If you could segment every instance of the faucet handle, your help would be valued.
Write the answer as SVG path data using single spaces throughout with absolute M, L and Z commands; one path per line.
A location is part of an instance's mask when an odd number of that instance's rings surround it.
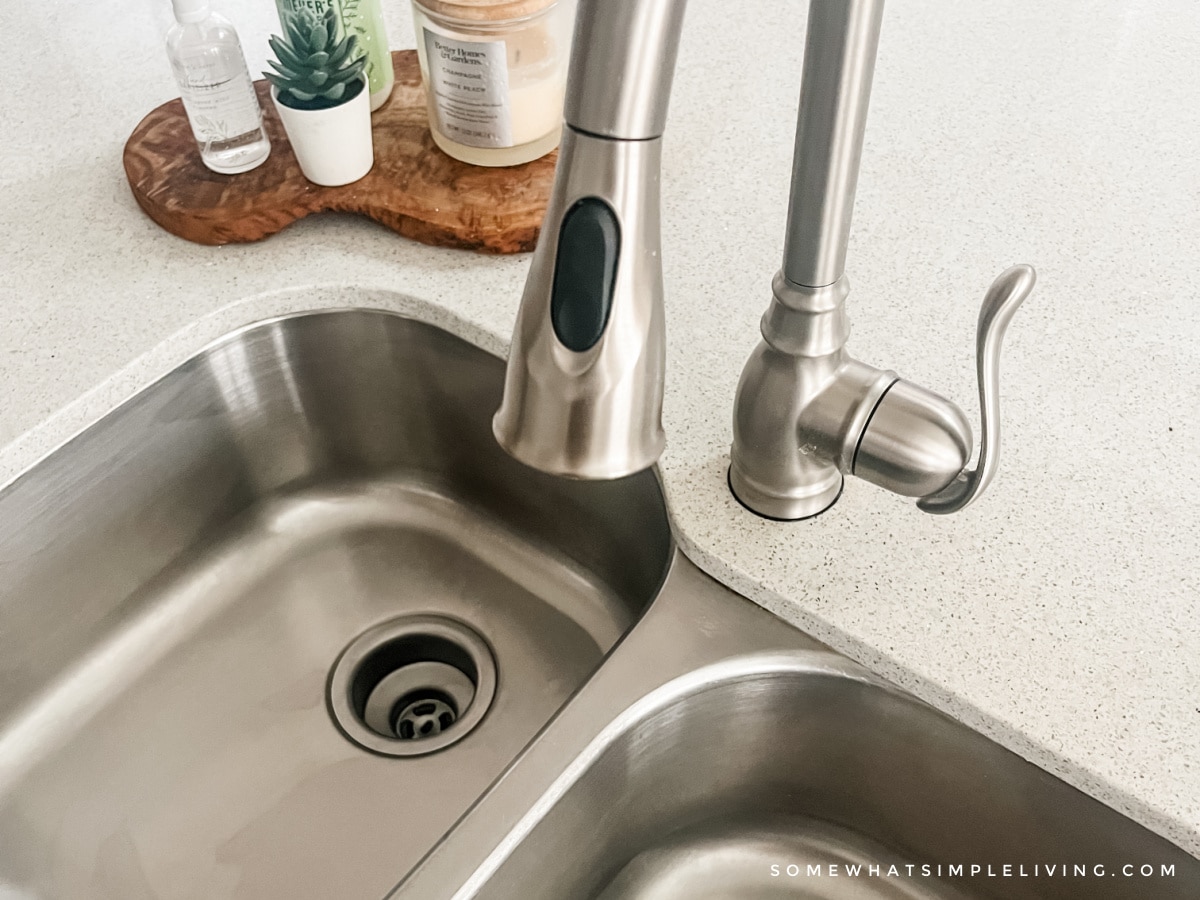
M 981 420 L 980 450 L 976 468 L 972 470 L 965 469 L 945 488 L 918 501 L 919 509 L 934 514 L 945 514 L 961 511 L 985 490 L 995 475 L 1000 445 L 999 390 L 1000 349 L 1007 328 L 1017 309 L 1031 292 L 1036 280 L 1036 273 L 1030 265 L 1019 264 L 1008 268 L 995 279 L 984 298 L 978 319 L 976 341 Z

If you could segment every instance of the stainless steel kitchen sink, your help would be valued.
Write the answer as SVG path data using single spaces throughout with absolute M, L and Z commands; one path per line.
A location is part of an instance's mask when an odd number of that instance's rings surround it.
M 342 309 L 257 324 L 218 343 L 145 390 L 0 491 L 0 900 L 513 900 L 803 898 L 1194 898 L 1200 895 L 1200 861 L 867 672 L 708 578 L 674 548 L 658 483 L 653 472 L 614 482 L 569 482 L 526 469 L 499 450 L 489 430 L 503 378 L 502 362 L 442 330 L 387 312 Z M 881 865 L 883 876 L 810 875 L 831 865 Z M 1035 876 L 971 876 L 970 866 L 1021 867 Z
M 666 572 L 672 545 L 659 486 L 652 472 L 612 483 L 580 483 L 545 476 L 513 461 L 494 442 L 490 428 L 504 372 L 501 361 L 438 328 L 386 313 L 358 310 L 296 316 L 253 326 L 208 349 L 107 416 L 0 492 L 0 897 L 106 900 L 252 898 L 380 898 L 432 846 L 590 674 L 651 601 Z M 384 695 L 382 732 L 332 718 L 331 710 L 361 718 L 373 687 Z M 371 628 L 382 629 L 382 655 L 342 651 Z M 420 663 L 413 676 L 382 686 L 389 672 Z M 362 664 L 339 680 L 334 663 L 350 656 Z M 409 709 L 407 724 L 388 721 L 398 703 Z

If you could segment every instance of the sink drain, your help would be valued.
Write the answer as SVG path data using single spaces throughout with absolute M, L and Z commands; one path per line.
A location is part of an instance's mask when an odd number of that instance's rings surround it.
M 369 629 L 347 647 L 333 668 L 329 682 L 329 704 L 335 723 L 349 739 L 368 750 L 391 756 L 416 756 L 442 749 L 463 738 L 481 720 L 493 698 L 496 684 L 495 662 L 484 639 L 459 621 L 439 616 L 426 615 L 397 618 Z

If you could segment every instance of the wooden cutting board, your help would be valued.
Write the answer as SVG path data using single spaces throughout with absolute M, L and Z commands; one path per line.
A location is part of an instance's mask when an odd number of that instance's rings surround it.
M 313 213 L 331 210 L 363 214 L 404 236 L 428 244 L 497 253 L 513 253 L 533 250 L 549 197 L 557 153 L 520 166 L 499 168 L 475 167 L 450 158 L 435 145 L 430 134 L 416 50 L 394 51 L 395 86 L 389 101 L 372 115 L 375 163 L 369 175 L 354 184 L 332 188 L 312 184 L 303 177 L 272 102 L 266 80 L 255 81 L 264 113 L 264 124 L 272 145 L 269 158 L 255 170 L 237 175 L 219 175 L 204 167 L 179 98 L 156 108 L 139 123 L 124 148 L 124 167 L 134 195 L 141 208 L 164 229 L 189 240 L 208 245 L 258 241 Z

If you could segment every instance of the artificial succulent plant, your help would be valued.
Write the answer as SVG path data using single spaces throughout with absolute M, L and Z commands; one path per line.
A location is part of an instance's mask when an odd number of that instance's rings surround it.
M 279 59 L 267 61 L 277 71 L 263 73 L 277 89 L 280 102 L 292 108 L 313 110 L 332 108 L 353 98 L 362 88 L 362 74 L 366 61 L 355 35 L 339 36 L 341 29 L 336 11 L 331 6 L 323 16 L 299 16 L 289 20 L 285 26 L 286 37 L 272 35 L 268 42 Z

